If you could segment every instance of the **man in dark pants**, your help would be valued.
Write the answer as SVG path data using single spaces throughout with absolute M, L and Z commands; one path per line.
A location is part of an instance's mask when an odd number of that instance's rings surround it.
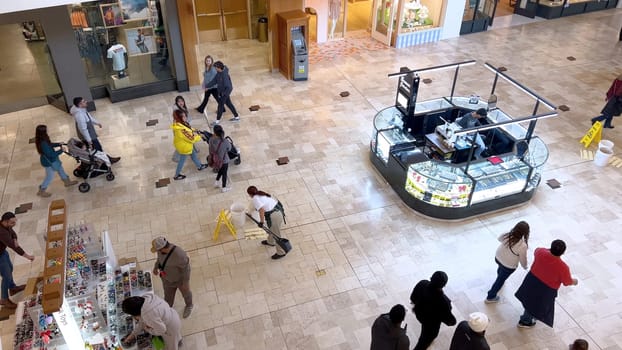
M 456 323 L 456 319 L 451 311 L 451 300 L 444 294 L 443 289 L 449 279 L 444 271 L 436 271 L 432 276 L 430 280 L 421 280 L 414 288 L 410 297 L 411 302 L 414 306 L 413 310 L 417 318 L 421 323 L 421 334 L 415 347 L 414 350 L 426 350 L 438 335 L 441 323 L 444 323 L 449 326 L 454 326 Z
M 218 75 L 213 79 L 214 80 L 205 85 L 212 86 L 215 82 L 217 85 L 217 90 L 219 96 L 217 114 L 217 119 L 212 124 L 212 126 L 219 123 L 223 113 L 225 104 L 233 114 L 235 116 L 229 120 L 234 121 L 239 121 L 240 119 L 238 114 L 230 99 L 230 95 L 233 88 L 228 68 L 220 61 L 213 63 Z
M 78 133 L 78 137 L 89 145 L 90 148 L 94 148 L 95 150 L 103 152 L 102 146 L 98 140 L 98 136 L 94 127 L 96 125 L 100 128 L 102 128 L 102 124 L 100 123 L 87 112 L 87 101 L 81 97 L 75 97 L 73 100 L 73 105 L 70 110 L 70 112 L 74 118 L 76 123 L 76 128 Z M 120 157 L 113 157 L 108 155 L 110 162 L 114 164 L 120 160 Z
M 15 308 L 18 306 L 9 299 L 9 295 L 13 295 L 23 290 L 25 285 L 17 286 L 13 279 L 13 266 L 7 248 L 10 248 L 20 255 L 33 262 L 35 257 L 26 253 L 18 244 L 17 236 L 13 228 L 16 224 L 17 220 L 14 213 L 7 212 L 2 215 L 0 223 L 0 275 L 2 279 L 1 286 L 1 294 L 0 305 L 4 308 Z

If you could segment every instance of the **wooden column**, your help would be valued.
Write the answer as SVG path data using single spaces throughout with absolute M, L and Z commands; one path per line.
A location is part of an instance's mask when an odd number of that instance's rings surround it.
M 177 5 L 181 35 L 183 39 L 183 48 L 188 80 L 190 86 L 201 84 L 197 62 L 198 48 L 197 49 L 198 41 L 196 26 L 196 20 L 193 7 L 193 0 L 177 0 Z

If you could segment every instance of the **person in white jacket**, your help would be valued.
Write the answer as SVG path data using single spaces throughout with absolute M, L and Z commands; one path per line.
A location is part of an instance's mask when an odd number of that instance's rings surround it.
M 517 269 L 519 261 L 523 269 L 527 269 L 527 256 L 528 242 L 530 230 L 528 223 L 524 221 L 521 221 L 512 228 L 510 232 L 501 235 L 497 238 L 501 243 L 497 249 L 494 261 L 498 264 L 497 277 L 490 290 L 488 291 L 485 303 L 497 303 L 500 299 L 497 294 L 509 276 Z
M 126 298 L 122 304 L 122 311 L 132 316 L 139 322 L 134 329 L 123 341 L 130 342 L 134 340 L 136 336 L 144 331 L 154 336 L 162 336 L 165 345 L 164 350 L 177 350 L 182 342 L 181 327 L 181 321 L 177 312 L 167 304 L 165 300 L 151 293 L 147 293 L 142 296 L 134 296 Z

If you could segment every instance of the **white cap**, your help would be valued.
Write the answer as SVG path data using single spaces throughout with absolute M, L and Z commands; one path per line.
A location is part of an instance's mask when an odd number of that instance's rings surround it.
M 469 315 L 469 318 L 468 323 L 470 327 L 474 332 L 478 332 L 479 333 L 485 331 L 489 323 L 489 320 L 486 314 L 479 312 L 474 312 Z

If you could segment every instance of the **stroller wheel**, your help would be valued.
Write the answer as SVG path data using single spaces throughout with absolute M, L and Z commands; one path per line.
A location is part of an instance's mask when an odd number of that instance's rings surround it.
M 241 159 L 239 156 L 235 159 L 234 164 L 237 165 L 241 164 Z
M 84 182 L 80 184 L 78 188 L 81 193 L 85 193 L 89 191 L 90 189 L 90 184 Z
M 109 173 L 107 173 L 106 176 L 106 180 L 109 181 L 113 181 L 115 179 L 115 175 L 111 172 Z
M 83 175 L 81 171 L 77 168 L 73 170 L 73 174 L 75 177 L 79 177 L 79 178 L 83 177 Z

